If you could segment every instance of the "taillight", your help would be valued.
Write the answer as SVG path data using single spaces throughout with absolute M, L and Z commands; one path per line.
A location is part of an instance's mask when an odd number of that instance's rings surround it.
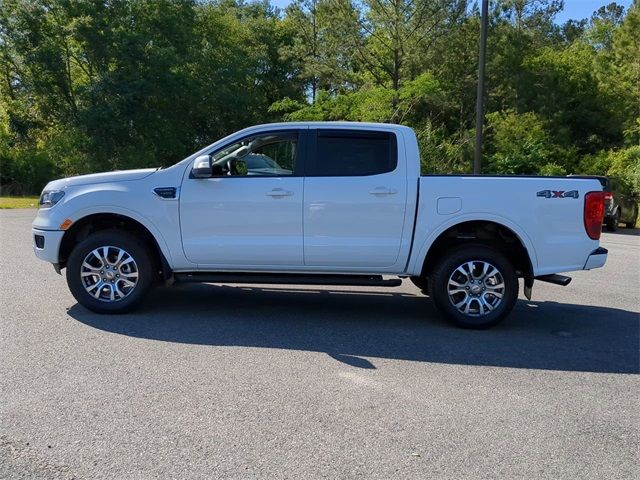
M 584 215 L 584 224 L 586 232 L 591 239 L 596 240 L 600 239 L 605 210 L 604 202 L 606 197 L 607 192 L 599 191 L 592 192 L 588 192 L 585 196 Z

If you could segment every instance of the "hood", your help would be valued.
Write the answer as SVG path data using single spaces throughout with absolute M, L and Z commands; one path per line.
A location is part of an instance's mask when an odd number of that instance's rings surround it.
M 158 170 L 157 168 L 148 168 L 146 169 L 140 169 L 116 171 L 85 175 L 70 177 L 52 181 L 44 188 L 48 190 L 60 190 L 67 187 L 94 184 L 139 180 L 148 176 Z

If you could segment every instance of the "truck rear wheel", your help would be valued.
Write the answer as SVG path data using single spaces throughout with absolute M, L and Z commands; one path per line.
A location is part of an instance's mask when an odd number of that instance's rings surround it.
M 68 259 L 66 272 L 67 282 L 71 292 L 77 301 L 88 309 L 98 313 L 124 313 L 136 307 L 152 285 L 157 273 L 155 263 L 144 245 L 132 235 L 126 232 L 117 230 L 107 230 L 94 233 L 74 247 Z
M 516 303 L 518 292 L 518 280 L 514 268 L 509 261 L 502 253 L 485 246 L 467 246 L 454 250 L 440 261 L 431 273 L 429 282 L 430 294 L 436 306 L 446 319 L 456 325 L 464 328 L 485 329 L 496 325 L 510 313 Z

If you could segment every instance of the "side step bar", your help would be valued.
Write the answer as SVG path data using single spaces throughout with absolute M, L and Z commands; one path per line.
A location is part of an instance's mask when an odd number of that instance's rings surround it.
M 541 281 L 558 285 L 563 286 L 567 286 L 571 282 L 572 278 L 563 275 L 555 274 L 548 275 L 544 275 L 535 277 L 535 279 Z
M 294 285 L 299 284 L 308 285 L 353 286 L 398 287 L 403 281 L 399 278 L 385 279 L 380 275 L 346 275 L 324 274 L 303 274 L 289 273 L 285 274 L 265 273 L 226 273 L 193 272 L 189 273 L 174 273 L 175 280 L 179 282 L 231 283 L 236 284 L 285 284 Z

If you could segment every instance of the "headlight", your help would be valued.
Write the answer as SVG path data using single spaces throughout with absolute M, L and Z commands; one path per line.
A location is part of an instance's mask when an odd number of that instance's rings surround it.
M 40 197 L 39 204 L 41 208 L 48 208 L 52 207 L 58 203 L 62 199 L 66 192 L 59 190 L 54 190 L 48 191 L 46 190 L 42 192 Z

